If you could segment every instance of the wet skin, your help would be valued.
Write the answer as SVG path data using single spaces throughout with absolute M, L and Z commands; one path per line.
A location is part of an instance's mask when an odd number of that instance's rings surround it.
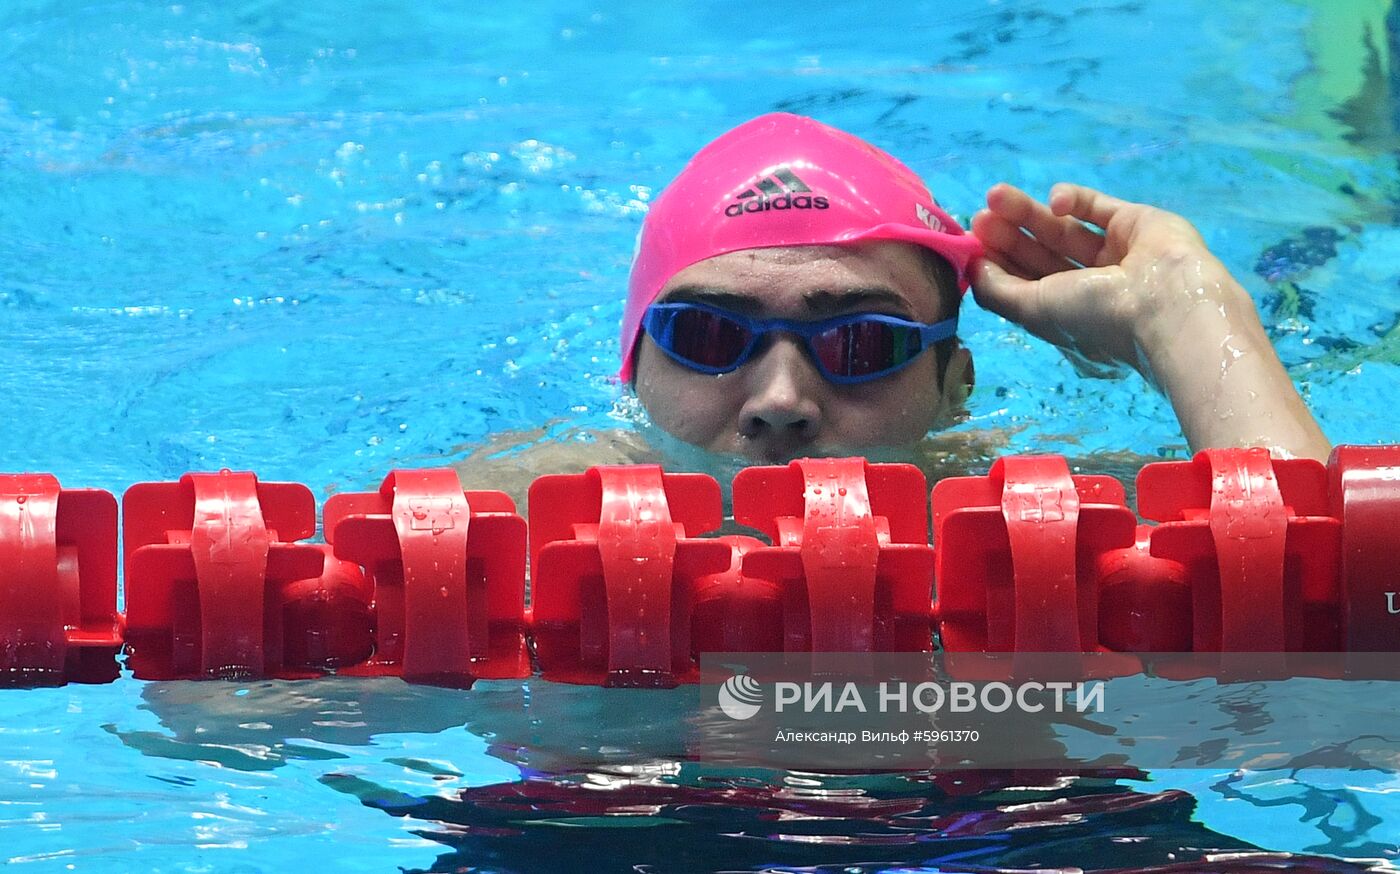
M 679 439 L 715 452 L 741 455 L 760 462 L 779 463 L 797 456 L 913 444 L 941 422 L 954 406 L 954 394 L 939 383 L 936 353 L 926 351 L 899 372 L 870 382 L 846 386 L 827 383 L 810 359 L 801 340 L 778 333 L 737 371 L 719 375 L 701 374 L 673 361 L 644 335 L 638 347 L 635 391 L 656 424 Z M 668 302 L 702 302 L 755 317 L 813 321 L 851 313 L 881 313 L 932 324 L 946 317 L 915 246 L 894 241 L 845 247 L 821 246 L 747 250 L 713 257 L 678 272 L 663 288 L 657 300 Z M 959 349 L 944 384 L 965 385 L 964 374 L 970 374 L 970 357 Z
M 974 266 L 971 279 L 978 304 L 1090 362 L 1128 365 L 1159 386 L 1170 401 L 1193 452 L 1210 447 L 1268 447 L 1275 456 L 1327 459 L 1331 446 L 1282 365 L 1262 325 L 1250 295 L 1209 250 L 1199 232 L 1184 217 L 1146 205 L 1124 201 L 1083 186 L 1062 183 L 1055 186 L 1043 204 L 1013 186 L 998 184 L 987 193 L 987 207 L 974 217 L 973 228 L 987 255 Z

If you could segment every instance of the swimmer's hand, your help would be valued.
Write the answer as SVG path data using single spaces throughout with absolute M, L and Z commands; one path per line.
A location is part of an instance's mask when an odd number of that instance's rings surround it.
M 1047 205 L 1012 186 L 1000 183 L 987 193 L 987 208 L 975 216 L 972 228 L 987 252 L 973 273 L 975 298 L 981 306 L 1025 327 L 1029 332 L 1093 363 L 1130 365 L 1151 380 L 1142 352 L 1158 322 L 1170 321 L 1205 284 L 1215 293 L 1218 283 L 1194 277 L 1226 273 L 1190 222 L 1174 214 L 1141 204 L 1125 202 L 1081 186 L 1061 184 L 1053 188 Z
M 1129 365 L 1167 393 L 1191 447 L 1268 446 L 1281 454 L 1326 459 L 1330 447 L 1278 360 L 1247 292 L 1208 249 L 1196 229 L 1179 215 L 1149 206 L 1120 200 L 1086 187 L 1062 183 L 1054 187 L 1046 205 L 1012 186 L 1000 183 L 988 192 L 986 209 L 974 216 L 973 230 L 987 252 L 971 274 L 977 303 L 1065 350 L 1079 364 Z

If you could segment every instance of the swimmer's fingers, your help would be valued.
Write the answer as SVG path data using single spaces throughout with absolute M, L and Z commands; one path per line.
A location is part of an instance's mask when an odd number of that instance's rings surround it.
M 1105 230 L 1104 245 L 1097 257 L 1082 263 L 1094 266 L 1105 266 L 1121 261 L 1130 251 L 1144 244 L 1148 246 L 1153 257 L 1160 257 L 1165 247 L 1184 245 L 1191 248 L 1204 247 L 1205 243 L 1194 226 L 1181 215 L 1156 207 L 1119 199 L 1087 187 L 1068 183 L 1059 183 L 1052 188 L 1048 206 L 1054 214 L 1090 223 Z
M 1051 206 L 1038 201 L 1011 185 L 1000 183 L 988 191 L 987 202 L 989 211 L 1003 220 L 1026 230 L 1047 249 L 1080 265 L 1090 265 L 1096 262 L 1105 243 L 1103 234 L 1087 226 L 1076 216 L 1054 211 Z
M 1144 205 L 1122 200 L 1088 187 L 1070 183 L 1057 183 L 1051 190 L 1049 198 L 1049 209 L 1055 216 L 1069 216 L 1106 230 L 1114 218 L 1129 209 L 1145 209 Z
M 1007 253 L 1003 251 L 991 241 L 989 231 L 990 214 L 984 209 L 973 215 L 971 223 L 972 232 L 982 244 L 982 255 L 984 260 L 989 260 L 995 263 L 1003 272 L 1019 278 L 1028 280 L 1036 278 L 1030 272 L 1014 262 Z
M 1073 269 L 1079 266 L 1025 232 L 1020 225 L 1011 222 L 990 210 L 981 210 L 974 216 L 972 225 L 974 233 L 983 245 L 987 255 L 1012 274 L 1031 279 Z

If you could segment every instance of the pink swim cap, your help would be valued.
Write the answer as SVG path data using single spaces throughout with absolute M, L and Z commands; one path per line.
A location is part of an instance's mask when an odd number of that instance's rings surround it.
M 887 240 L 914 243 L 938 253 L 956 269 L 961 289 L 967 289 L 967 265 L 981 253 L 980 243 L 939 207 L 917 174 L 889 154 L 847 133 L 803 116 L 777 113 L 760 116 L 725 133 L 698 152 L 676 178 L 651 205 L 643 224 L 632 268 L 621 333 L 622 364 L 619 379 L 632 379 L 636 345 L 644 312 L 672 276 L 692 264 L 725 253 L 755 248 L 841 244 Z

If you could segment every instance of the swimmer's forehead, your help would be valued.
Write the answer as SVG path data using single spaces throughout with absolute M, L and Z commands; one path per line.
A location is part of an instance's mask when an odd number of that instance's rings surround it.
M 882 243 L 860 246 L 813 246 L 768 248 L 729 253 L 694 264 L 669 279 L 658 299 L 668 302 L 697 302 L 748 314 L 759 314 L 774 308 L 790 309 L 796 306 L 813 316 L 869 311 L 919 318 L 937 315 L 927 311 L 930 305 L 937 307 L 938 295 L 926 274 L 921 254 L 915 247 L 899 243 Z

